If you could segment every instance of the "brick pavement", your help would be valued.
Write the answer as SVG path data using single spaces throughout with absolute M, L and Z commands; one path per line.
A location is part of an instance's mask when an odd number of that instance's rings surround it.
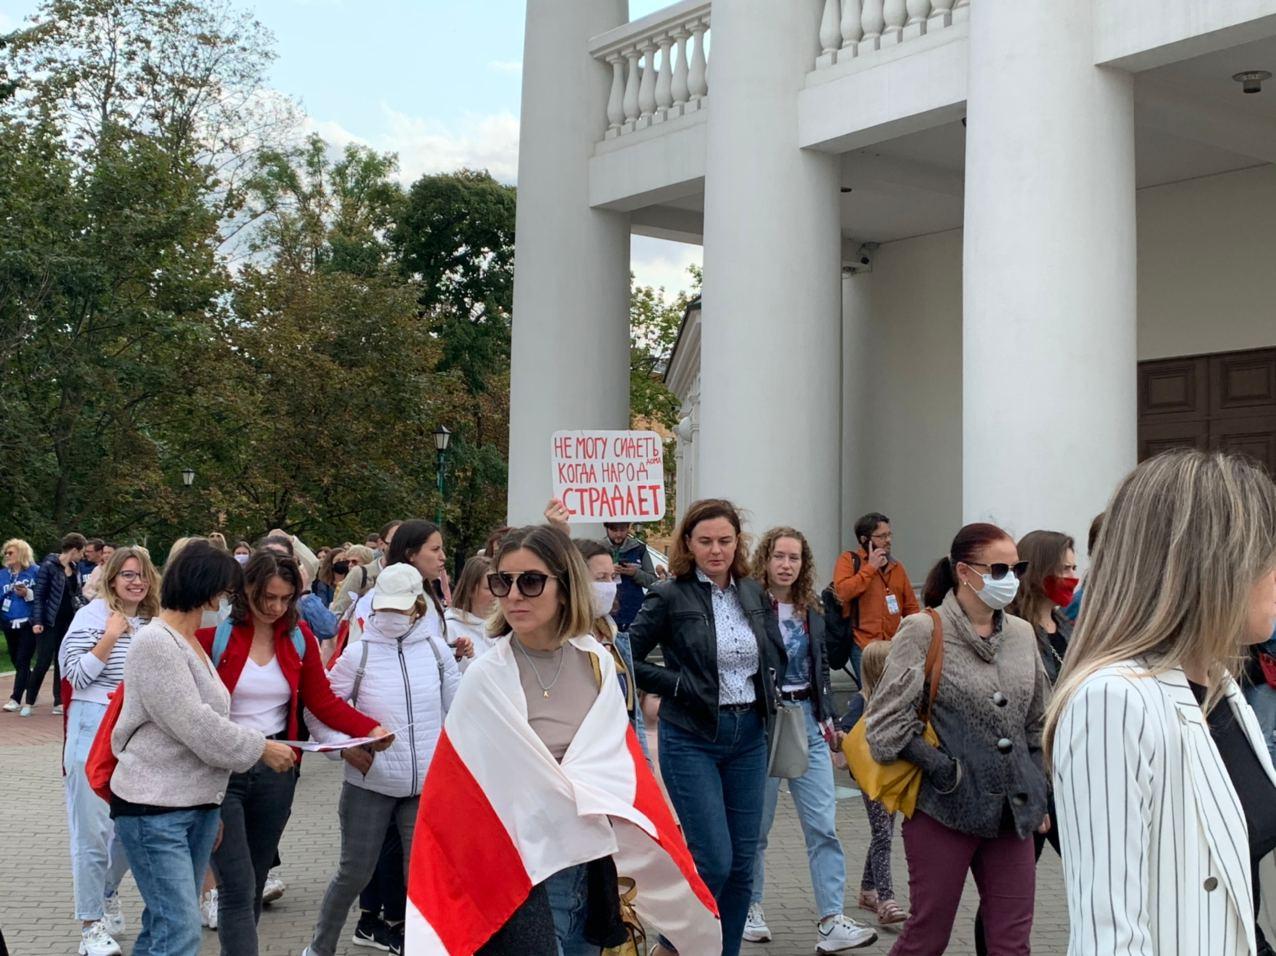
M 0 806 L 4 848 L 0 864 L 0 925 L 13 956 L 60 956 L 77 952 L 77 925 L 71 917 L 71 885 L 60 772 L 59 726 L 44 704 L 37 716 L 25 720 L 0 712 L 0 775 L 4 796 Z M 288 894 L 264 914 L 260 931 L 262 956 L 298 954 L 308 938 L 319 899 L 334 868 L 338 849 L 335 807 L 340 781 L 339 767 L 313 755 L 305 760 L 294 813 L 281 848 Z M 793 956 L 814 952 L 814 918 L 805 853 L 791 799 L 782 795 L 768 858 L 767 918 L 776 940 L 766 945 L 745 944 L 744 956 Z M 1033 952 L 1060 955 L 1066 950 L 1067 926 L 1058 859 L 1048 848 L 1040 864 Z M 839 803 L 839 827 L 847 852 L 851 908 L 867 843 L 868 826 L 859 797 L 847 789 Z M 970 954 L 975 891 L 969 884 L 948 953 L 958 956 Z M 135 930 L 140 916 L 140 900 L 130 877 L 122 889 L 127 920 Z M 902 903 L 907 906 L 907 881 L 902 846 L 897 838 L 894 858 L 897 887 Z M 892 937 L 884 933 L 882 941 L 859 952 L 885 955 Z M 217 954 L 214 935 L 206 932 L 201 956 Z M 347 944 L 340 952 L 361 955 L 370 952 Z M 0 678 L 0 691 L 7 700 L 7 682 Z M 128 953 L 131 931 L 121 939 Z

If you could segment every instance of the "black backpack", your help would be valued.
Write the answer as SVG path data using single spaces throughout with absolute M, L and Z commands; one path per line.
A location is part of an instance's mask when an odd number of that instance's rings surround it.
M 849 615 L 843 616 L 843 604 L 836 594 L 832 582 L 820 593 L 826 628 L 826 651 L 830 667 L 846 669 L 854 640 L 854 630 L 859 620 L 859 598 L 850 602 Z M 861 558 L 857 552 L 850 552 L 855 573 L 859 573 L 861 566 Z

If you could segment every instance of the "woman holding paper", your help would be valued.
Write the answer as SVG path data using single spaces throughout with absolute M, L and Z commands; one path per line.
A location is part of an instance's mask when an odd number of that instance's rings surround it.
M 381 736 L 389 733 L 373 719 L 357 712 L 332 692 L 315 636 L 298 617 L 297 602 L 302 590 L 302 572 L 294 558 L 263 549 L 250 558 L 244 570 L 245 588 L 235 598 L 231 618 L 216 628 L 201 629 L 196 635 L 230 694 L 230 720 L 275 740 L 297 740 L 300 727 L 300 698 L 304 697 L 305 706 L 348 737 Z M 248 771 L 232 774 L 222 807 L 223 839 L 213 855 L 213 866 L 219 882 L 218 931 L 223 956 L 254 956 L 258 951 L 256 925 L 260 916 L 264 885 L 292 808 L 297 773 L 274 773 L 260 761 Z
M 347 764 L 339 806 L 341 834 L 340 863 L 325 895 L 307 953 L 332 956 L 354 900 L 374 875 L 385 835 L 393 822 L 404 847 L 410 849 L 420 794 L 446 715 L 460 681 L 460 670 L 433 617 L 437 613 L 426 595 L 424 577 L 411 563 L 389 564 L 379 575 L 361 641 L 348 646 L 331 670 L 332 689 L 361 709 L 396 728 L 396 739 L 385 751 L 376 755 L 363 748 L 346 749 L 342 754 Z M 317 741 L 337 737 L 316 713 L 307 712 L 307 721 Z M 390 927 L 401 950 L 402 922 Z M 403 867 L 406 880 L 409 853 L 405 852 Z

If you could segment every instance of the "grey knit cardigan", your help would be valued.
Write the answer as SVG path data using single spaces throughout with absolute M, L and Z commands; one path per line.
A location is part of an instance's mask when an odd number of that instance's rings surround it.
M 231 771 L 248 771 L 266 750 L 264 734 L 229 721 L 230 694 L 206 656 L 164 623 L 155 620 L 135 633 L 124 668 L 125 701 L 112 737 L 112 747 L 119 760 L 110 783 L 113 794 L 131 803 L 180 808 L 222 803 Z

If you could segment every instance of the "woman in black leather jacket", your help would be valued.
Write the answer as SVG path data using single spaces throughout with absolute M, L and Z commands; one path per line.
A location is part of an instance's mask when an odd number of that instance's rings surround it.
M 629 630 L 639 688 L 660 696 L 659 755 L 662 776 L 700 874 L 716 898 L 723 923 L 723 956 L 738 955 L 749 903 L 764 800 L 768 754 L 766 724 L 776 705 L 776 679 L 786 668 L 786 655 L 770 600 L 749 573 L 747 546 L 739 514 L 729 501 L 710 499 L 691 504 L 676 533 L 670 559 L 671 579 L 652 588 Z M 660 665 L 647 659 L 658 645 L 663 656 Z

